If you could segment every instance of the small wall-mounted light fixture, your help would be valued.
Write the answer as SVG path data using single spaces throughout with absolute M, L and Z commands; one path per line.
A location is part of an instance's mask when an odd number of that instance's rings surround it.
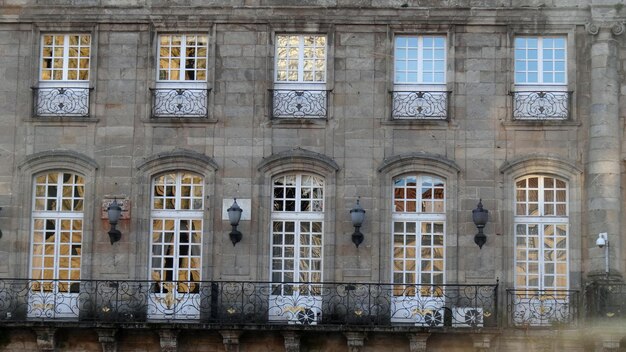
M 242 233 L 239 231 L 237 229 L 243 210 L 237 203 L 236 198 L 234 198 L 234 202 L 227 210 L 229 220 L 231 227 L 232 225 L 232 230 L 229 235 L 234 247 L 242 238 Z
M 600 248 L 604 248 L 605 250 L 605 273 L 607 280 L 609 276 L 609 244 L 608 233 L 604 232 L 598 234 L 598 237 L 596 241 L 596 245 Z
M 360 232 L 360 228 L 364 220 L 365 214 L 366 211 L 361 207 L 360 203 L 360 199 L 357 199 L 356 204 L 354 208 L 350 210 L 351 220 L 353 225 L 355 229 L 354 233 L 352 235 L 352 242 L 356 245 L 357 249 L 361 243 L 362 243 L 364 239 L 364 235 Z
M 110 230 L 108 232 L 110 239 L 111 245 L 120 240 L 122 235 L 120 231 L 116 227 L 120 218 L 122 211 L 122 209 L 120 205 L 115 198 L 114 201 L 107 207 L 107 211 L 109 222 L 111 226 Z
M 488 210 L 483 208 L 482 199 L 480 199 L 476 209 L 472 210 L 472 215 L 473 221 L 477 228 L 478 232 L 474 238 L 474 242 L 479 246 L 480 250 L 485 243 L 487 239 L 485 233 L 484 235 L 483 230 L 486 225 L 488 221 Z
M 0 231 L 0 238 L 2 238 L 3 234 L 1 230 Z M 0 207 L 0 212 L 2 209 L 2 207 Z

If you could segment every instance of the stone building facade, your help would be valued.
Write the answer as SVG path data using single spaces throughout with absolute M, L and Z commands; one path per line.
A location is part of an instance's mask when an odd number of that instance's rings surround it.
M 626 114 L 626 8 L 621 0 L 175 0 L 0 0 L 0 261 L 0 351 L 625 351 L 624 319 L 626 248 L 621 220 L 624 216 L 624 118 Z M 111 229 L 109 211 L 120 205 L 119 239 Z M 235 230 L 228 220 L 234 201 L 243 209 Z M 475 243 L 478 224 L 487 239 L 480 247 Z M 356 227 L 351 216 L 361 214 L 365 220 Z M 486 226 L 478 218 L 488 209 Z

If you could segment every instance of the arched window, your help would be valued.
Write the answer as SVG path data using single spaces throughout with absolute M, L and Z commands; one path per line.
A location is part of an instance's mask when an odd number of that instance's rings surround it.
M 29 303 L 29 316 L 36 317 L 44 316 L 57 318 L 74 317 L 78 314 L 77 299 L 80 288 L 83 233 L 85 180 L 83 176 L 68 172 L 55 171 L 37 175 L 34 180 L 31 234 L 31 253 L 30 276 L 33 281 L 30 286 Z
M 170 172 L 153 177 L 151 201 L 150 278 L 158 283 L 153 288 L 153 292 L 159 294 L 175 294 L 198 293 L 199 287 L 198 282 L 202 280 L 201 264 L 202 260 L 204 193 L 204 185 L 202 176 L 187 172 Z
M 272 183 L 271 244 L 271 280 L 274 284 L 272 290 L 274 295 L 290 295 L 295 293 L 306 294 L 319 294 L 320 285 L 294 285 L 281 283 L 315 283 L 322 282 L 324 222 L 324 189 L 325 183 L 323 178 L 312 174 L 288 174 L 274 178 Z
M 515 208 L 514 212 L 515 240 L 515 289 L 530 290 L 561 290 L 569 288 L 568 271 L 568 229 L 569 225 L 568 208 L 568 185 L 566 181 L 555 177 L 549 176 L 532 175 L 517 179 L 515 183 Z
M 445 181 L 440 177 L 422 174 L 409 174 L 393 179 L 392 234 L 392 274 L 395 296 L 436 295 L 431 286 L 445 283 L 445 239 L 446 217 L 445 195 L 446 189 Z M 415 285 L 423 285 L 418 291 Z

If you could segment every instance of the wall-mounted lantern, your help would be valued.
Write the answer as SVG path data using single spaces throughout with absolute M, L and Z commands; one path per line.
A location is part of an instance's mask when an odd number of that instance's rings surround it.
M 237 230 L 243 209 L 237 204 L 236 198 L 234 198 L 233 204 L 227 209 L 228 217 L 231 227 L 232 225 L 232 230 L 229 235 L 234 247 L 242 238 L 242 233 Z
M 354 208 L 350 210 L 351 220 L 353 225 L 355 229 L 354 233 L 352 235 L 352 242 L 356 245 L 357 249 L 361 243 L 362 243 L 364 239 L 364 235 L 360 232 L 360 228 L 364 220 L 365 214 L 366 211 L 361 207 L 359 198 L 356 203 Z
M 3 234 L 1 230 L 0 229 L 0 237 L 1 239 Z M 2 209 L 2 207 L 0 207 L 0 212 Z
M 108 219 L 111 226 L 110 230 L 108 232 L 110 239 L 111 245 L 120 240 L 122 235 L 120 231 L 116 227 L 121 216 L 122 208 L 115 198 L 114 200 L 107 208 Z
M 596 245 L 600 248 L 604 248 L 605 250 L 605 273 L 607 280 L 609 276 L 609 244 L 608 233 L 604 232 L 598 234 L 598 237 L 596 241 Z
M 476 209 L 472 210 L 472 215 L 473 221 L 477 228 L 478 232 L 474 238 L 474 242 L 479 246 L 480 250 L 485 243 L 487 239 L 485 233 L 484 235 L 483 230 L 486 225 L 488 221 L 488 210 L 483 208 L 482 199 L 480 199 Z

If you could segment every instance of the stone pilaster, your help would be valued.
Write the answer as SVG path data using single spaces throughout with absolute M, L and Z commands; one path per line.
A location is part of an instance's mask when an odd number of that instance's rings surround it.
M 163 330 L 159 330 L 160 342 L 161 352 L 177 352 L 177 338 L 179 331 L 177 330 L 165 329 L 161 329 Z
M 345 332 L 344 335 L 345 335 L 347 340 L 348 350 L 350 352 L 360 352 L 362 349 L 364 345 L 364 341 L 366 336 L 365 333 L 357 332 Z
M 239 338 L 243 331 L 235 330 L 221 330 L 220 333 L 223 339 L 223 343 L 227 352 L 239 352 Z
M 55 350 L 56 340 L 55 336 L 56 330 L 55 328 L 47 328 L 44 327 L 40 328 L 32 328 L 36 334 L 36 340 L 38 348 L 40 352 L 54 352 Z
M 427 341 L 430 336 L 430 333 L 412 333 L 408 335 L 410 344 L 410 352 L 426 352 L 427 345 Z
M 618 46 L 614 36 L 624 33 L 623 24 L 617 24 L 591 23 L 586 26 L 588 33 L 594 36 L 591 51 L 591 101 L 589 127 L 589 143 L 586 168 L 587 174 L 587 188 L 588 200 L 587 205 L 589 225 L 588 253 L 590 260 L 590 276 L 603 276 L 605 272 L 605 252 L 594 244 L 599 232 L 607 232 L 609 241 L 609 265 L 612 277 L 621 277 L 622 269 L 620 265 L 623 256 L 620 252 L 621 244 L 621 189 L 620 185 L 621 163 L 621 128 L 619 118 Z
M 117 341 L 115 336 L 118 330 L 115 329 L 97 329 L 98 339 L 102 346 L 102 352 L 117 352 Z
M 285 352 L 299 352 L 300 350 L 300 337 L 299 333 L 291 331 L 286 331 L 282 333 L 284 339 Z

